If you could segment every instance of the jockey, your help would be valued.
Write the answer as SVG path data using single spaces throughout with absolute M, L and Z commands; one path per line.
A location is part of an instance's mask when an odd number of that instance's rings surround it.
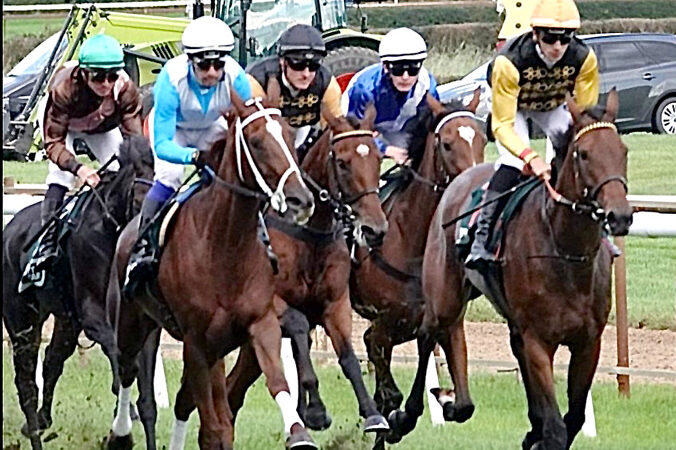
M 277 80 L 281 89 L 280 103 L 282 114 L 296 131 L 295 146 L 301 160 L 321 131 L 322 112 L 326 111 L 335 117 L 343 116 L 340 105 L 341 90 L 335 78 L 327 67 L 322 64 L 322 59 L 327 53 L 320 31 L 309 25 L 295 24 L 283 32 L 278 43 L 277 56 L 270 56 L 246 68 L 254 97 L 265 95 L 264 89 L 269 79 L 273 78 Z
M 205 152 L 210 149 L 212 143 L 225 136 L 227 125 L 224 115 L 231 103 L 230 92 L 231 88 L 244 100 L 251 99 L 251 89 L 243 68 L 229 55 L 234 47 L 234 35 L 226 23 L 213 17 L 203 16 L 192 21 L 185 29 L 182 36 L 183 54 L 169 60 L 161 70 L 153 89 L 154 105 L 149 118 L 151 141 L 155 157 L 155 180 L 143 203 L 139 228 L 139 232 L 145 229 L 155 215 L 180 186 L 186 164 L 203 165 Z M 157 255 L 152 245 L 142 235 L 130 260 L 127 279 L 137 281 L 154 268 L 157 262 Z
M 375 139 L 381 152 L 392 158 L 398 163 L 404 163 L 408 157 L 408 151 L 397 137 L 401 135 L 407 122 L 416 116 L 427 103 L 426 96 L 428 92 L 438 100 L 437 85 L 435 78 L 422 65 L 427 56 L 427 47 L 423 38 L 416 32 L 408 28 L 397 28 L 387 33 L 380 42 L 379 51 L 381 62 L 368 66 L 356 74 L 351 80 L 342 98 L 343 111 L 348 115 L 354 115 L 358 118 L 362 119 L 369 103 L 374 103 L 377 111 L 375 126 L 380 135 Z
M 78 162 L 75 152 L 88 147 L 90 156 L 103 163 L 107 162 L 113 155 L 117 155 L 124 135 L 142 135 L 141 100 L 137 87 L 124 70 L 123 51 L 119 43 L 113 38 L 104 34 L 99 34 L 88 39 L 82 44 L 77 61 L 69 61 L 56 71 L 50 82 L 44 115 L 39 115 L 44 145 L 49 162 L 46 182 L 48 188 L 42 203 L 41 218 L 43 227 L 62 204 L 66 193 L 74 186 L 76 177 L 94 188 L 100 180 L 98 174 L 92 167 Z M 36 256 L 38 261 L 37 268 L 43 267 L 56 256 L 56 226 L 51 226 L 42 241 L 43 245 Z M 110 170 L 119 170 L 119 164 L 115 162 L 108 166 Z
M 599 91 L 599 76 L 596 56 L 591 48 L 574 35 L 580 24 L 579 12 L 573 0 L 541 0 L 535 8 L 531 20 L 532 30 L 508 41 L 489 66 L 488 79 L 492 87 L 492 129 L 500 156 L 495 164 L 496 170 L 489 183 L 484 202 L 492 200 L 517 184 L 520 175 L 525 165 L 534 174 L 544 180 L 550 180 L 551 166 L 533 151 L 530 147 L 527 119 L 532 119 L 554 143 L 554 148 L 560 148 L 556 141 L 568 130 L 572 120 L 565 104 L 566 94 L 573 94 L 577 104 L 583 108 L 597 104 Z M 469 267 L 476 267 L 483 263 L 495 261 L 495 255 L 486 248 L 491 226 L 500 208 L 497 201 L 483 207 L 479 217 L 474 241 L 465 264 Z

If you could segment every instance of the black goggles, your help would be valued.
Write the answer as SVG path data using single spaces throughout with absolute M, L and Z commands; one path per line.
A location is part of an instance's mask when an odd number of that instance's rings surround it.
M 391 74 L 395 76 L 403 76 L 406 71 L 410 76 L 417 76 L 421 70 L 422 64 L 421 62 L 396 62 L 388 64 L 388 69 Z
M 549 45 L 553 45 L 558 41 L 563 45 L 569 44 L 573 37 L 573 32 L 557 33 L 553 33 L 546 31 L 540 31 L 540 39 L 545 43 Z
M 307 68 L 311 72 L 315 72 L 319 70 L 321 63 L 317 60 L 307 59 L 289 58 L 285 58 L 288 65 L 292 70 L 297 71 L 303 71 Z
M 117 69 L 112 71 L 108 70 L 89 70 L 89 77 L 90 81 L 98 83 L 103 83 L 106 79 L 113 84 L 119 78 L 119 74 Z
M 204 59 L 194 58 L 193 61 L 198 68 L 203 71 L 209 71 L 210 67 L 214 67 L 214 69 L 219 70 L 223 69 L 226 63 L 224 59 Z

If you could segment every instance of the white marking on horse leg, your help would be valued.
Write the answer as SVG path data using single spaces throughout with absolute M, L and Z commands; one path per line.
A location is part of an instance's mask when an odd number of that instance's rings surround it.
M 363 157 L 369 156 L 368 155 L 370 150 L 368 146 L 364 144 L 361 144 L 357 146 L 356 150 L 359 155 Z
M 130 415 L 131 392 L 132 388 L 130 385 L 128 388 L 121 387 L 118 399 L 118 403 L 117 414 L 113 422 L 112 429 L 112 433 L 116 436 L 126 436 L 130 434 L 132 429 L 132 421 Z
M 281 411 L 284 424 L 284 428 L 287 438 L 291 433 L 291 427 L 295 424 L 299 424 L 303 427 L 305 426 L 297 412 L 296 407 L 291 398 L 289 392 L 285 391 L 281 391 L 274 397 Z
M 169 399 L 165 373 L 161 351 L 162 350 L 158 348 L 156 356 L 156 365 L 154 377 L 154 392 L 156 403 L 159 408 L 169 408 Z
M 432 353 L 429 358 L 426 373 L 426 377 L 425 381 L 426 387 L 428 404 L 430 412 L 430 418 L 434 426 L 444 425 L 445 421 L 443 415 L 443 410 L 441 406 L 434 395 L 431 390 L 435 388 L 439 388 L 439 382 L 434 353 Z
M 293 403 L 297 405 L 298 403 L 299 389 L 298 384 L 299 386 L 298 373 L 296 363 L 293 356 L 292 344 L 290 338 L 282 338 L 281 345 L 281 358 L 285 377 L 289 386 L 290 396 Z
M 187 428 L 188 422 L 180 420 L 174 417 L 174 420 L 169 448 L 169 450 L 183 450 L 186 436 L 187 432 Z

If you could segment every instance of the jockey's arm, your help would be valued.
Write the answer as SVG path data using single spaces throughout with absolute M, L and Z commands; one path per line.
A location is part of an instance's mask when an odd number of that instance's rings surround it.
M 322 99 L 321 109 L 322 111 L 322 118 L 325 122 L 325 112 L 334 117 L 343 117 L 343 112 L 341 108 L 341 91 L 336 79 L 332 75 L 331 79 Z
M 515 120 L 518 106 L 519 84 L 519 72 L 509 59 L 502 55 L 498 55 L 494 62 L 491 76 L 492 94 L 492 131 L 496 139 L 513 154 L 528 163 L 538 154 L 531 151 L 517 134 L 514 129 Z
M 598 104 L 599 88 L 599 75 L 597 59 L 594 52 L 591 48 L 580 70 L 580 73 L 576 79 L 574 89 L 574 98 L 577 105 L 584 108 Z
M 124 135 L 143 135 L 141 118 L 142 102 L 139 90 L 133 82 L 127 81 L 119 93 L 118 101 L 121 117 L 120 129 Z
M 54 89 L 49 95 L 45 116 L 43 133 L 45 150 L 48 158 L 60 168 L 76 175 L 78 170 L 82 164 L 77 161 L 74 155 L 67 150 L 65 142 L 68 131 L 68 125 L 70 106 L 70 102 L 60 90 Z
M 155 98 L 153 127 L 154 147 L 157 157 L 173 163 L 188 164 L 192 162 L 193 154 L 198 149 L 191 147 L 183 147 L 174 142 L 174 138 L 177 128 L 177 117 L 180 112 L 180 104 L 179 95 L 176 89 L 170 80 L 166 70 L 162 70 L 158 77 L 153 90 Z
M 428 92 L 431 95 L 438 101 L 440 101 L 440 97 L 437 90 L 437 82 L 434 76 L 430 73 L 429 77 L 430 79 L 430 86 Z
M 236 67 L 233 71 L 233 78 L 232 87 L 236 94 L 244 101 L 246 101 L 252 98 L 252 85 L 248 75 L 244 71 L 233 59 L 232 63 L 236 64 Z
M 373 103 L 376 107 L 372 89 L 369 89 L 366 84 L 361 82 L 361 80 L 357 80 L 351 87 L 342 94 L 343 98 L 343 108 L 342 110 L 345 116 L 351 115 L 359 119 L 363 119 L 365 114 L 366 109 L 370 103 Z M 387 146 L 388 145 L 376 136 L 374 140 L 381 154 L 385 153 Z

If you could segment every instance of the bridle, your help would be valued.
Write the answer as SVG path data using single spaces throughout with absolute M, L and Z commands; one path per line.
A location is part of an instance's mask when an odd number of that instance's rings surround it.
M 288 208 L 284 191 L 285 182 L 295 173 L 303 187 L 305 185 L 299 169 L 283 137 L 281 124 L 277 121 L 272 119 L 272 115 L 281 116 L 281 110 L 274 108 L 263 108 L 260 98 L 254 98 L 245 102 L 245 106 L 255 106 L 259 109 L 243 120 L 238 117 L 235 124 L 235 148 L 239 181 L 244 182 L 242 167 L 242 152 L 245 157 L 252 172 L 257 185 L 264 194 L 264 198 L 269 199 L 271 207 L 276 211 L 283 214 Z M 244 128 L 261 117 L 266 121 L 265 127 L 281 147 L 289 165 L 279 180 L 277 187 L 274 191 L 268 185 L 255 162 L 244 136 Z M 215 180 L 241 194 L 250 196 L 261 197 L 259 193 L 240 186 L 236 190 L 233 184 L 226 181 L 217 176 L 212 172 Z
M 578 201 L 573 201 L 565 197 L 554 189 L 549 182 L 545 182 L 546 187 L 550 195 L 556 203 L 569 207 L 574 213 L 582 215 L 588 215 L 595 221 L 601 223 L 605 222 L 606 216 L 605 211 L 597 201 L 597 197 L 603 187 L 607 184 L 614 181 L 621 183 L 626 193 L 628 190 L 627 181 L 624 176 L 616 175 L 612 175 L 605 178 L 592 187 L 584 186 L 582 190 L 582 200 Z M 573 157 L 575 182 L 578 186 L 581 180 L 580 173 L 580 155 L 578 146 L 578 142 L 580 138 L 590 132 L 601 129 L 611 129 L 617 133 L 616 125 L 609 122 L 599 121 L 588 125 L 580 129 L 575 135 L 573 142 Z

